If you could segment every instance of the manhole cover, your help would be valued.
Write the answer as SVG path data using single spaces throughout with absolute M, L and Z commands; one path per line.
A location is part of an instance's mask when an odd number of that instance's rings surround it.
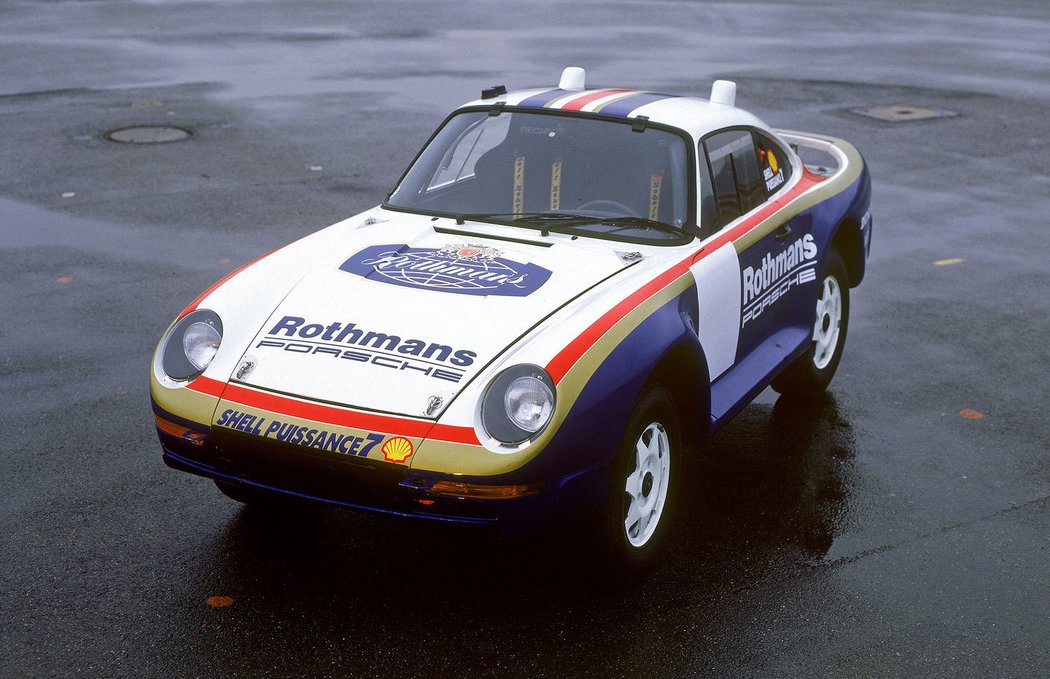
M 852 113 L 888 122 L 904 122 L 939 118 L 952 117 L 958 115 L 953 111 L 921 106 L 895 104 L 853 109 Z
M 104 136 L 113 141 L 122 143 L 149 144 L 176 142 L 190 138 L 192 134 L 189 130 L 171 126 L 132 126 L 107 132 Z

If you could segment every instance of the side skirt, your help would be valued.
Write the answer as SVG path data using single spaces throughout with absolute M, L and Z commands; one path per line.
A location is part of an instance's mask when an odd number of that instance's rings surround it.
M 745 407 L 766 388 L 777 374 L 808 347 L 813 331 L 811 326 L 789 326 L 778 331 L 763 342 L 746 357 L 714 381 L 711 388 L 711 432 L 713 433 Z

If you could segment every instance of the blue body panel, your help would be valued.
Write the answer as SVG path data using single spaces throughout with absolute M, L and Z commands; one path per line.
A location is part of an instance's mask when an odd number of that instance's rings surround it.
M 791 290 L 773 309 L 772 313 L 759 325 L 759 331 L 750 333 L 742 331 L 737 363 L 711 384 L 711 434 L 722 427 L 769 385 L 775 376 L 808 348 L 812 335 L 816 300 L 828 252 L 834 247 L 847 249 L 861 247 L 858 251 L 843 252 L 851 277 L 851 286 L 856 286 L 864 276 L 866 248 L 870 241 L 870 232 L 853 236 L 842 230 L 858 230 L 870 202 L 870 177 L 866 168 L 862 174 L 849 188 L 795 216 L 787 223 L 792 229 L 792 236 L 810 233 L 817 248 L 816 278 Z M 767 236 L 740 255 L 741 265 L 754 264 L 771 248 L 771 236 Z

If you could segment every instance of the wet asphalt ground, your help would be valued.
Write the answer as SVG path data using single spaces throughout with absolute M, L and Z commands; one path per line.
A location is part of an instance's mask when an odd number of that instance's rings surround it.
M 1047 302 L 1050 285 L 1050 126 L 1050 10 L 1043 2 L 981 2 L 693 3 L 231 2 L 46 2 L 7 0 L 0 11 L 0 676 L 840 676 L 1037 677 L 1050 675 L 1050 353 Z M 688 461 L 681 511 L 666 558 L 642 582 L 619 589 L 598 585 L 571 541 L 492 545 L 469 534 L 312 506 L 244 510 L 204 480 L 164 468 L 148 408 L 147 371 L 152 349 L 168 322 L 206 286 L 246 260 L 381 201 L 403 168 L 448 110 L 495 82 L 514 87 L 553 85 L 563 65 L 584 65 L 592 85 L 637 87 L 706 96 L 715 77 L 739 82 L 738 102 L 775 126 L 841 136 L 864 152 L 874 177 L 875 242 L 867 279 L 855 293 L 846 355 L 825 401 L 792 403 L 768 391 Z M 151 145 L 117 144 L 102 135 L 124 126 L 161 124 L 192 131 L 188 141 Z M 896 123 L 861 117 L 853 109 L 893 104 L 949 110 L 953 117 Z

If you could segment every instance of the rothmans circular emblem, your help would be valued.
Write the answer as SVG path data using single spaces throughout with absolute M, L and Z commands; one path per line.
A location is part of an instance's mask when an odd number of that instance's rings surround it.
M 541 287 L 551 276 L 553 272 L 534 263 L 524 263 L 502 257 L 502 251 L 488 246 L 459 243 L 447 245 L 441 248 L 413 248 L 403 244 L 375 245 L 360 251 L 340 265 L 341 270 L 375 281 L 420 289 L 459 294 L 503 296 L 527 296 Z

